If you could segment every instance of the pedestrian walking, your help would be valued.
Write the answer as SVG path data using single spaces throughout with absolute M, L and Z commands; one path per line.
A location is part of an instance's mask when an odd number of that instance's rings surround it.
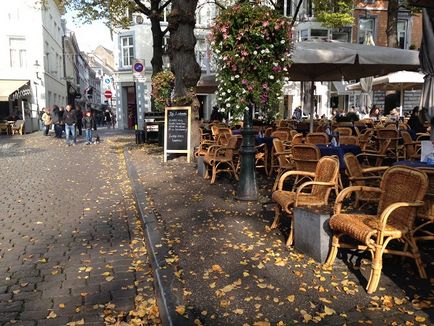
M 82 127 L 83 111 L 82 111 L 80 106 L 77 106 L 76 110 L 77 120 L 77 124 L 76 124 L 78 131 L 78 136 L 82 136 Z
M 63 122 L 63 113 L 61 113 L 59 106 L 55 105 L 53 105 L 51 112 L 52 124 L 54 124 L 55 137 L 58 138 L 62 138 Z
M 85 130 L 86 143 L 87 145 L 92 143 L 92 130 L 95 122 L 93 117 L 91 111 L 86 111 L 84 116 L 82 119 L 82 123 L 83 127 Z
M 66 138 L 66 143 L 68 146 L 77 144 L 76 143 L 76 137 L 75 128 L 77 121 L 77 116 L 76 112 L 72 107 L 72 105 L 68 104 L 64 113 L 65 130 Z M 70 137 L 72 134 L 72 139 L 70 143 Z
M 45 128 L 44 131 L 44 135 L 47 136 L 48 136 L 49 132 L 49 130 L 52 124 L 52 120 L 51 115 L 48 109 L 43 108 L 42 120 Z
M 104 121 L 107 128 L 110 128 L 112 119 L 111 116 L 111 114 L 109 110 L 107 108 L 104 114 Z

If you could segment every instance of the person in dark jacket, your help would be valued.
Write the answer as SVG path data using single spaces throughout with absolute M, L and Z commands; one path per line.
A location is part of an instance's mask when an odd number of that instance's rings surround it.
M 414 107 L 411 115 L 409 119 L 408 124 L 412 130 L 414 130 L 415 133 L 425 133 L 427 130 L 423 125 L 419 116 L 419 106 L 415 106 L 417 107 Z
M 91 111 L 86 111 L 84 116 L 82 120 L 82 124 L 85 131 L 86 143 L 87 145 L 92 143 L 92 130 L 94 126 L 94 119 L 91 113 Z
M 73 106 L 68 104 L 65 111 L 64 112 L 64 117 L 63 115 L 65 125 L 66 143 L 68 146 L 77 144 L 76 143 L 76 139 L 75 128 L 77 121 L 77 116 L 76 111 L 71 107 Z M 70 143 L 70 135 L 72 135 L 72 140 Z
M 53 126 L 54 124 L 55 137 L 58 138 L 62 138 L 63 124 L 62 125 L 63 115 L 61 115 L 60 109 L 57 105 L 53 105 L 51 112 L 52 120 Z

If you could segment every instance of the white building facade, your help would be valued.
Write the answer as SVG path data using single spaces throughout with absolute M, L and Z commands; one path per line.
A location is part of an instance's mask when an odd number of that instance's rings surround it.
M 41 4 L 31 0 L 16 0 L 2 3 L 0 15 L 0 120 L 13 116 L 25 120 L 25 132 L 31 132 L 39 129 L 37 117 L 41 109 L 55 104 L 66 105 L 66 84 L 63 78 L 63 66 L 62 43 L 61 9 L 52 0 L 48 0 Z M 31 28 L 28 27 L 31 21 Z

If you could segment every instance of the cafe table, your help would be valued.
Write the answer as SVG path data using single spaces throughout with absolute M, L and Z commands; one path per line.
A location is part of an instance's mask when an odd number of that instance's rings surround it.
M 434 165 L 427 164 L 426 162 L 416 161 L 404 160 L 400 160 L 402 161 L 397 161 L 391 164 L 394 166 L 398 165 L 411 167 L 416 168 L 433 168 L 434 170 Z
M 344 159 L 344 155 L 347 153 L 352 153 L 355 155 L 362 153 L 360 146 L 356 145 L 351 145 L 343 144 L 338 146 L 334 146 L 327 144 L 317 144 L 316 146 L 318 147 L 320 151 L 321 157 L 325 156 L 329 156 L 336 155 L 339 159 L 340 166 L 340 170 L 345 170 L 346 167 Z

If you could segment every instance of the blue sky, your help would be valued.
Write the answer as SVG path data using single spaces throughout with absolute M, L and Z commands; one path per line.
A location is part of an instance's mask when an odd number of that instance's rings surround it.
M 112 42 L 110 38 L 110 34 L 109 30 L 105 25 L 98 21 L 90 24 L 83 25 L 79 23 L 74 23 L 74 12 L 69 10 L 64 17 L 66 20 L 68 29 L 75 32 L 78 43 L 81 51 L 88 52 L 92 51 L 99 45 L 101 45 L 111 50 L 112 50 Z

